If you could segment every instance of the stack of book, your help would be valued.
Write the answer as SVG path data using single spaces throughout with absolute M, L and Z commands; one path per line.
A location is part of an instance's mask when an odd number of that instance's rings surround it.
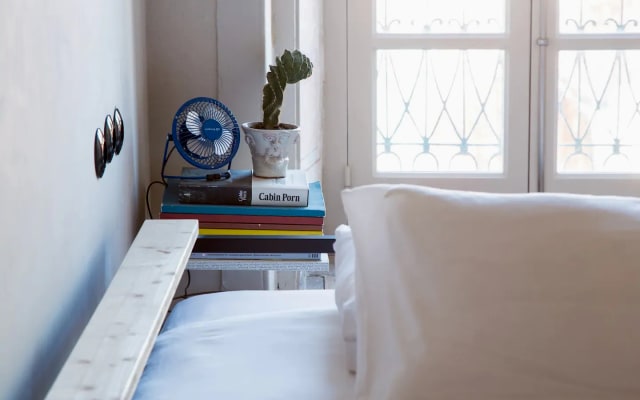
M 170 179 L 163 195 L 160 213 L 160 219 L 198 219 L 200 239 L 196 243 L 188 265 L 190 269 L 240 270 L 244 269 L 259 270 L 292 270 L 327 271 L 329 267 L 328 255 L 322 249 L 329 249 L 330 243 L 322 243 L 325 206 L 320 182 L 307 182 L 305 173 L 301 170 L 290 170 L 286 178 L 274 179 L 257 178 L 252 176 L 251 170 L 231 170 L 229 175 L 215 174 L 206 179 L 190 179 L 203 171 L 183 170 L 183 179 Z

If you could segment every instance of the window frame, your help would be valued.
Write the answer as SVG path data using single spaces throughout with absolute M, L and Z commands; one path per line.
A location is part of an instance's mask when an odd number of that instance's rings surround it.
M 352 185 L 386 182 L 399 182 L 421 184 L 450 188 L 496 191 L 523 192 L 529 189 L 529 96 L 518 96 L 523 92 L 529 93 L 530 43 L 530 28 L 521 24 L 511 25 L 507 16 L 506 34 L 480 34 L 471 36 L 457 34 L 417 35 L 379 34 L 375 32 L 375 9 L 369 0 L 348 1 L 348 39 L 348 86 L 349 106 L 348 121 L 349 163 L 351 171 Z M 505 132 L 519 132 L 519 135 L 505 135 L 504 146 L 505 167 L 502 174 L 486 173 L 399 173 L 376 173 L 374 163 L 375 139 L 369 140 L 357 132 L 372 132 L 373 120 L 368 115 L 375 116 L 375 100 L 373 93 L 374 62 L 370 61 L 369 68 L 364 70 L 357 65 L 365 65 L 364 60 L 375 60 L 375 50 L 381 48 L 404 48 L 428 49 L 435 48 L 464 49 L 506 49 L 505 78 L 510 84 L 505 85 L 505 115 L 519 115 L 508 119 Z M 531 9 L 528 0 L 509 0 L 505 12 L 515 18 L 530 20 Z M 368 111 L 361 110 L 359 105 L 353 102 L 354 98 L 372 100 L 366 106 Z M 512 157 L 517 147 L 524 157 Z
M 356 73 L 351 65 L 351 59 L 366 56 L 354 32 L 353 22 L 347 17 L 347 26 L 345 34 L 347 38 L 347 97 L 347 145 L 350 150 L 346 160 L 349 167 L 345 176 L 345 186 L 356 185 L 379 182 L 398 182 L 424 184 L 443 187 L 498 191 L 547 191 L 603 194 L 640 195 L 639 174 L 628 173 L 606 174 L 566 173 L 558 174 L 555 167 L 556 159 L 556 111 L 557 72 L 554 64 L 557 56 L 555 28 L 558 0 L 525 1 L 530 11 L 529 20 L 531 24 L 528 47 L 530 75 L 526 80 L 529 92 L 528 111 L 528 152 L 519 152 L 517 157 L 527 157 L 525 186 L 519 185 L 518 190 L 491 187 L 489 178 L 476 173 L 470 177 L 448 173 L 443 176 L 433 174 L 426 180 L 411 174 L 392 174 L 392 176 L 374 176 L 368 177 L 352 154 L 364 153 L 363 142 L 354 136 L 355 132 L 369 129 L 362 122 L 362 118 L 354 115 L 352 102 L 357 98 L 361 99 L 367 97 L 358 86 L 353 84 L 352 77 Z M 372 15 L 370 9 L 360 7 L 364 0 L 357 0 L 344 5 L 342 12 L 353 13 L 360 15 Z M 639 34 L 630 34 L 624 39 L 617 39 L 620 47 L 628 48 L 623 42 L 638 43 L 630 48 L 640 47 Z M 562 34 L 566 37 L 572 34 Z M 590 35 L 596 37 L 603 35 Z
M 539 67 L 541 77 L 535 76 L 531 77 L 537 80 L 541 91 L 538 108 L 540 115 L 537 120 L 538 129 L 542 142 L 538 157 L 537 172 L 540 177 L 535 191 L 556 192 L 564 192 L 607 195 L 640 196 L 640 174 L 632 173 L 605 173 L 601 172 L 587 173 L 557 172 L 557 125 L 558 101 L 557 97 L 558 87 L 558 53 L 563 50 L 620 49 L 640 49 L 640 34 L 630 34 L 622 36 L 615 36 L 608 34 L 587 34 L 579 35 L 559 32 L 559 0 L 544 0 L 537 3 L 535 12 L 539 25 L 539 36 L 546 44 L 539 47 Z

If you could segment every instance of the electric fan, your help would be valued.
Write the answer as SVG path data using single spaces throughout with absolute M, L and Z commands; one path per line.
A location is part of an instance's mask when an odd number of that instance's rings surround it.
M 226 106 L 216 99 L 204 97 L 196 97 L 183 104 L 176 113 L 173 120 L 172 133 L 167 139 L 163 161 L 163 178 L 168 178 L 164 174 L 164 170 L 167 160 L 167 150 L 169 141 L 173 141 L 175 148 L 186 161 L 197 168 L 208 170 L 219 169 L 227 165 L 229 170 L 233 156 L 238 152 L 240 137 L 240 131 L 239 126 L 234 116 Z

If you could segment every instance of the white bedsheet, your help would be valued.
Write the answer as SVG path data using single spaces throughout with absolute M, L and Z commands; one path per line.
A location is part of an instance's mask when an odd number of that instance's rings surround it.
M 191 297 L 177 304 L 173 309 L 163 327 L 163 331 L 190 323 L 250 314 L 278 311 L 287 311 L 313 308 L 332 310 L 336 309 L 333 290 L 296 290 L 274 291 L 248 290 L 246 291 L 230 291 Z
M 333 291 L 241 291 L 202 296 L 182 303 L 174 309 L 157 340 L 135 395 L 136 400 L 181 399 L 346 399 L 353 398 L 355 376 L 347 372 L 345 365 L 346 361 L 339 315 L 335 305 Z

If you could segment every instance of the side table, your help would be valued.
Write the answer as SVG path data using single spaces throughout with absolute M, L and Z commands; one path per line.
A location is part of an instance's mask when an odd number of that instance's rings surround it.
M 308 276 L 322 276 L 331 271 L 329 255 L 334 253 L 333 244 L 336 240 L 334 235 L 310 236 L 199 236 L 193 249 L 193 253 L 210 253 L 212 258 L 204 257 L 191 258 L 186 266 L 188 270 L 202 270 L 265 271 L 294 272 L 295 276 L 279 274 L 277 287 L 301 286 L 300 282 L 304 281 Z M 214 253 L 320 253 L 320 260 L 303 260 L 270 258 L 266 259 L 238 259 L 216 258 Z M 297 285 L 292 283 L 297 281 Z

